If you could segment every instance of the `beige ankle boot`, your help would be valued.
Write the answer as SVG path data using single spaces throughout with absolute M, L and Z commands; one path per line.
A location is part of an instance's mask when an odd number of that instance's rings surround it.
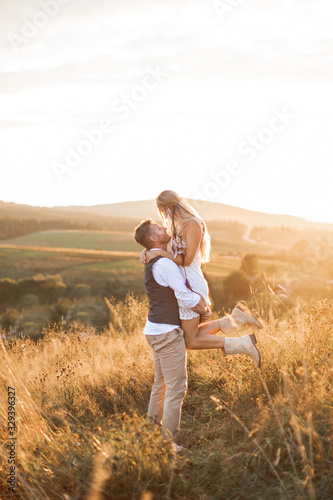
M 264 328 L 263 327 L 262 323 L 260 322 L 250 310 L 247 305 L 245 301 L 240 301 L 233 310 L 231 314 L 231 315 L 234 320 L 235 321 L 241 325 L 245 325 L 248 324 L 253 325 L 260 329 Z
M 247 305 L 245 301 L 240 301 L 235 307 L 231 314 L 228 314 L 219 320 L 219 326 L 222 332 L 228 334 L 240 327 L 247 324 L 256 326 L 258 328 L 262 330 L 263 326 L 261 323 L 254 315 L 250 310 Z
M 260 353 L 258 349 L 255 345 L 257 343 L 256 336 L 253 334 L 247 335 L 237 338 L 233 338 L 225 337 L 225 344 L 224 348 L 226 355 L 235 354 L 245 354 L 249 355 L 252 359 L 256 367 L 260 369 L 261 363 L 261 357 Z
M 227 315 L 220 319 L 219 320 L 219 327 L 222 332 L 228 334 L 232 332 L 236 329 L 243 324 L 238 321 L 238 320 L 233 318 L 232 315 L 228 314 Z

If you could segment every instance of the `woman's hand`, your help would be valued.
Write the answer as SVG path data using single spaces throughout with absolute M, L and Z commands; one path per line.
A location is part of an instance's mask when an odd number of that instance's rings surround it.
M 161 255 L 161 252 L 159 250 L 153 251 L 146 250 L 146 255 L 145 253 L 146 259 L 146 264 L 149 264 L 150 261 L 160 255 Z
M 140 260 L 142 264 L 149 264 L 150 261 L 156 257 L 161 255 L 162 257 L 162 250 L 150 251 L 146 249 L 142 251 L 140 255 Z M 163 252 L 166 253 L 168 252 Z
M 145 249 L 141 252 L 140 256 L 140 260 L 142 264 L 146 264 L 146 256 L 147 250 Z

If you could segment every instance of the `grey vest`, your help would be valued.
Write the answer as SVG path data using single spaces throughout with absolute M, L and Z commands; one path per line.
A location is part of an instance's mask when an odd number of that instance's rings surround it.
M 149 302 L 149 313 L 148 318 L 152 323 L 169 324 L 177 326 L 180 326 L 179 309 L 178 303 L 173 290 L 169 287 L 165 287 L 158 284 L 154 278 L 152 271 L 152 265 L 163 257 L 158 256 L 145 265 L 144 280 Z

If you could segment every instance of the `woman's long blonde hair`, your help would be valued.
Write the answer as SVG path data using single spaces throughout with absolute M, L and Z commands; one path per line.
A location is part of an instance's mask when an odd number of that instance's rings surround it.
M 182 253 L 184 250 L 184 243 L 181 238 L 181 233 L 183 228 L 187 222 L 194 219 L 201 225 L 202 231 L 202 236 L 200 246 L 200 260 L 202 264 L 210 261 L 210 254 L 211 246 L 210 237 L 205 223 L 203 220 L 194 208 L 180 197 L 176 192 L 169 190 L 164 190 L 156 199 L 156 204 L 163 221 L 163 225 L 171 231 L 173 239 L 173 244 L 178 253 Z

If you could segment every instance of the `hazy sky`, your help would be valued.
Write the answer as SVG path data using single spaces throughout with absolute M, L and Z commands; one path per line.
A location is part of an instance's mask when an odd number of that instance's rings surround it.
M 314 220 L 333 222 L 332 186 L 333 46 L 332 16 L 333 8 L 331 0 L 158 0 L 36 0 L 0 0 L 0 77 L 1 200 L 42 206 L 65 205 L 91 205 L 154 198 L 164 189 L 174 189 L 185 197 L 201 198 L 265 212 L 288 213 Z

